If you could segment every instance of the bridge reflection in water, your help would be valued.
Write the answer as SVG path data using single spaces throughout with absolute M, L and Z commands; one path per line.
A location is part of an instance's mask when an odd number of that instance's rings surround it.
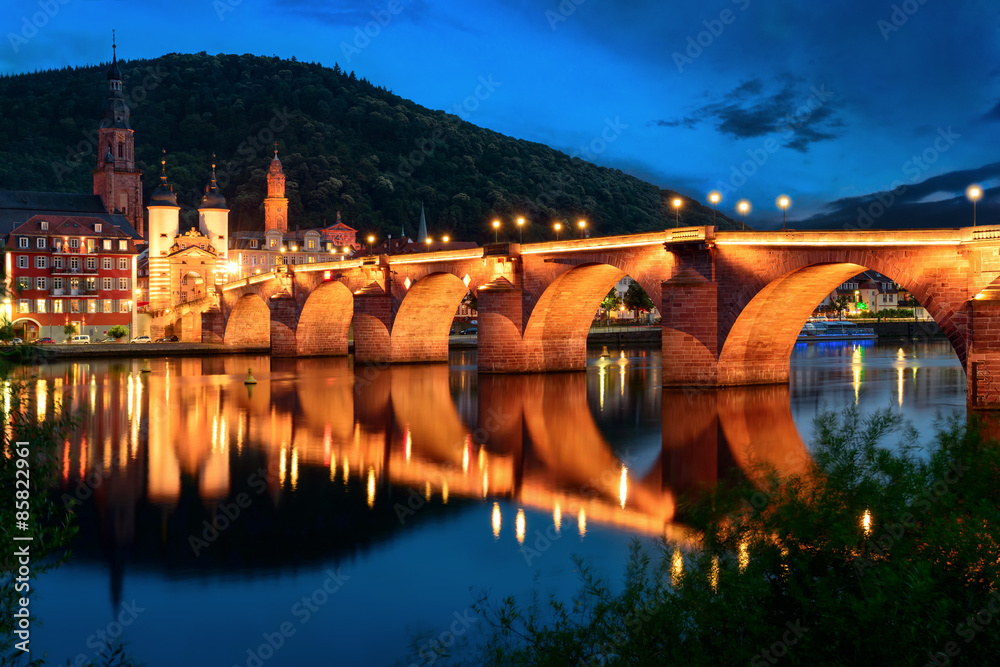
M 164 557 L 149 547 L 151 531 L 171 555 L 162 563 L 168 568 L 261 567 L 348 552 L 372 540 L 390 538 L 414 511 L 472 502 L 491 504 L 498 498 L 551 517 L 547 526 L 525 525 L 524 513 L 483 519 L 518 533 L 549 528 L 586 534 L 587 525 L 613 525 L 639 534 L 684 537 L 683 518 L 675 516 L 677 498 L 732 473 L 753 474 L 752 460 L 762 460 L 787 473 L 801 471 L 809 458 L 792 418 L 787 385 L 698 391 L 662 390 L 662 440 L 643 449 L 622 451 L 607 440 L 594 416 L 642 399 L 628 385 L 624 358 L 597 361 L 597 372 L 513 376 L 477 374 L 474 366 L 400 365 L 384 368 L 357 366 L 347 358 L 283 359 L 232 357 L 155 360 L 152 373 L 142 374 L 140 362 L 81 362 L 40 368 L 36 389 L 38 418 L 66 408 L 83 416 L 80 433 L 63 446 L 61 485 L 65 493 L 94 497 L 83 506 L 80 555 L 132 546 L 132 558 L 155 561 Z M 220 512 L 242 493 L 248 494 L 252 503 L 204 552 L 212 555 L 195 563 L 188 537 L 202 535 L 203 518 L 221 530 Z M 654 411 L 657 377 L 642 378 L 658 369 L 638 358 L 629 371 L 647 400 L 635 410 Z M 252 534 L 282 538 L 266 548 L 240 551 Z M 250 365 L 259 384 L 248 389 L 242 382 Z

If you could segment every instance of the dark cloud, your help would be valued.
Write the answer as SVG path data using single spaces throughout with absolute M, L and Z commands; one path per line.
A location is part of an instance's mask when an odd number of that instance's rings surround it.
M 702 122 L 713 124 L 719 133 L 738 139 L 778 135 L 784 146 L 800 152 L 807 152 L 812 143 L 838 138 L 844 125 L 831 104 L 832 94 L 822 86 L 808 86 L 800 80 L 786 77 L 778 90 L 767 91 L 763 82 L 757 77 L 740 84 L 718 101 L 702 105 L 689 114 L 680 118 L 654 120 L 649 125 L 661 127 L 681 127 L 694 128 Z
M 798 228 L 831 229 L 860 229 L 947 228 L 971 225 L 972 208 L 964 192 L 971 183 L 980 183 L 1000 178 L 1000 161 L 974 169 L 958 170 L 932 177 L 918 183 L 905 183 L 894 190 L 838 199 L 825 206 L 823 212 L 796 223 Z M 1000 224 L 1000 188 L 984 189 L 983 197 L 977 204 L 977 224 Z M 936 195 L 937 201 L 923 201 Z

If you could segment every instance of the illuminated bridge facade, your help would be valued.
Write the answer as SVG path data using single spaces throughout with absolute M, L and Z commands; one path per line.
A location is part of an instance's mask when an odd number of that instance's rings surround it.
M 492 244 L 483 248 L 397 256 L 381 256 L 318 264 L 292 265 L 223 285 L 219 305 L 200 316 L 202 341 L 267 346 L 275 356 L 346 355 L 349 326 L 353 323 L 356 359 L 361 362 L 427 362 L 448 360 L 448 336 L 455 312 L 469 288 L 478 296 L 479 369 L 486 372 L 542 372 L 584 369 L 586 361 L 586 341 L 594 313 L 611 287 L 627 274 L 641 284 L 663 315 L 664 385 L 728 386 L 788 382 L 790 354 L 802 325 L 821 300 L 847 279 L 868 268 L 885 274 L 914 295 L 943 330 L 967 371 L 970 406 L 1000 408 L 1000 228 L 986 227 L 935 230 L 726 232 L 708 226 L 631 235 L 534 244 Z

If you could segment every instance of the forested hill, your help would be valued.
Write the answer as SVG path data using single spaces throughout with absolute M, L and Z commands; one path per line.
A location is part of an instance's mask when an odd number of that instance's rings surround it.
M 219 181 L 230 207 L 233 229 L 262 229 L 266 174 L 276 140 L 287 179 L 290 227 L 310 228 L 333 222 L 339 209 L 345 222 L 364 232 L 398 235 L 401 224 L 414 236 L 422 201 L 431 235 L 449 233 L 454 239 L 484 241 L 492 238 L 491 219 L 526 216 L 525 241 L 551 238 L 553 220 L 586 218 L 594 235 L 657 230 L 675 225 L 669 192 L 613 169 L 602 168 L 537 143 L 513 139 L 468 123 L 453 114 L 429 110 L 340 69 L 274 57 L 214 55 L 180 54 L 120 63 L 136 141 L 136 160 L 143 170 L 145 198 L 158 183 L 160 150 L 167 149 L 167 174 L 178 195 L 186 223 L 191 223 L 208 179 L 214 151 Z M 91 192 L 96 130 L 106 94 L 106 64 L 0 77 L 0 189 Z M 681 211 L 681 225 L 711 224 L 712 209 L 686 199 Z M 719 215 L 719 227 L 737 224 Z

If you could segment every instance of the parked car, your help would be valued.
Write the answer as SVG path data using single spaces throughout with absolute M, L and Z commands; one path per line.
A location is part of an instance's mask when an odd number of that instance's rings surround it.
M 133 343 L 151 343 L 152 339 L 146 335 L 134 337 L 131 341 Z
M 472 326 L 464 329 L 459 333 L 462 335 L 477 335 L 477 326 Z
M 179 340 L 178 336 L 172 335 L 173 336 L 164 337 L 160 338 L 155 341 L 157 343 L 161 343 L 178 342 Z
M 55 340 L 50 337 L 42 337 L 37 340 L 38 345 L 50 345 L 55 344 Z
M 113 338 L 109 337 L 106 337 L 96 341 L 94 342 L 99 343 L 114 343 L 117 341 Z
M 70 341 L 71 344 L 90 344 L 91 340 L 89 335 L 77 334 L 72 337 Z
M 23 344 L 23 340 L 20 338 L 16 337 L 12 339 L 11 340 L 11 344 L 14 345 L 19 345 Z

